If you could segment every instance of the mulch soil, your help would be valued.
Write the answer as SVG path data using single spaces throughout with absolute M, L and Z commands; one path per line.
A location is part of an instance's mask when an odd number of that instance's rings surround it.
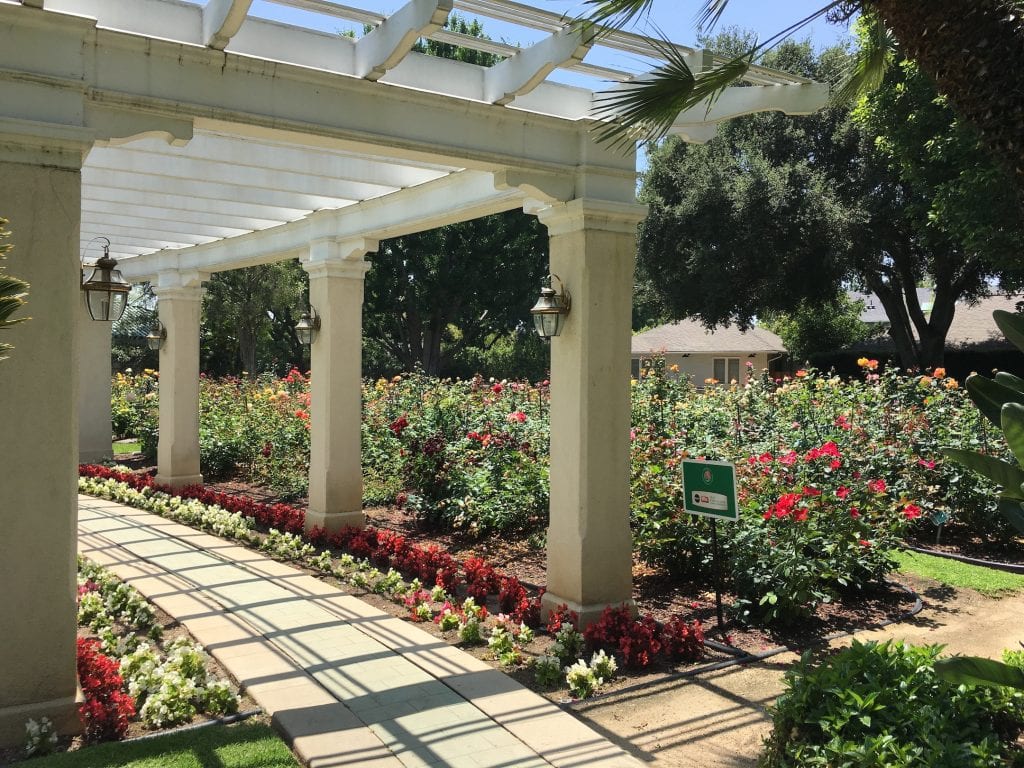
M 782 646 L 801 651 L 833 634 L 871 627 L 898 618 L 913 608 L 915 597 L 896 584 L 851 594 L 850 599 L 820 606 L 813 618 L 792 627 L 767 629 L 745 625 L 729 618 L 728 607 L 735 597 L 727 592 L 722 593 L 726 622 L 722 628 L 718 628 L 715 595 L 705 584 L 682 582 L 637 560 L 633 567 L 634 600 L 640 612 L 664 621 L 678 614 L 688 621 L 695 618 L 701 620 L 709 639 L 730 644 L 751 654 Z M 412 542 L 422 546 L 436 544 L 460 560 L 473 556 L 482 557 L 504 574 L 514 576 L 527 586 L 538 587 L 546 583 L 546 552 L 543 546 L 531 546 L 526 537 L 517 538 L 501 536 L 474 538 L 455 532 L 433 530 L 420 526 L 414 515 L 396 508 L 378 507 L 365 509 L 369 525 L 400 532 Z M 218 491 L 249 496 L 261 501 L 277 501 L 271 490 L 237 481 L 225 481 L 206 485 Z M 306 504 L 305 498 L 288 502 L 300 507 Z

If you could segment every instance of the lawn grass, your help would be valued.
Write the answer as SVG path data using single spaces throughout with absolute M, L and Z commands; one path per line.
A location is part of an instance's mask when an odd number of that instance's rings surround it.
M 1020 575 L 973 565 L 953 560 L 910 551 L 894 552 L 900 571 L 911 573 L 933 579 L 954 587 L 972 589 L 986 596 L 994 597 L 1024 590 L 1024 575 Z
M 299 764 L 285 744 L 269 726 L 253 723 L 243 723 L 229 726 L 213 726 L 136 742 L 111 742 L 71 752 L 38 758 L 22 763 L 29 768 L 298 768 Z
M 133 442 L 115 442 L 112 444 L 113 452 L 116 455 L 130 454 L 139 452 L 141 449 L 141 443 L 137 441 Z

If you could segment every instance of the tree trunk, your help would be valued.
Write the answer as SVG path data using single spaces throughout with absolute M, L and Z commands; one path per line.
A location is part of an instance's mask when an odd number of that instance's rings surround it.
M 983 142 L 1016 179 L 1018 199 L 1024 202 L 1024 88 L 1020 87 L 1019 77 L 1024 70 L 1024 15 L 1012 0 L 865 0 L 866 6 L 875 9 L 899 41 L 907 57 L 916 61 L 920 68 L 934 79 L 939 91 L 945 95 L 954 111 L 979 130 Z

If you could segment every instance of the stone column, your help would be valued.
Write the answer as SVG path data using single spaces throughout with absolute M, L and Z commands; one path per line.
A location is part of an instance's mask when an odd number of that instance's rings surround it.
M 159 353 L 159 428 L 157 482 L 177 488 L 201 483 L 199 441 L 199 331 L 203 292 L 202 281 L 207 275 L 197 272 L 160 273 L 154 292 L 158 298 L 158 316 L 166 331 L 167 337 Z
M 79 376 L 79 463 L 99 462 L 112 457 L 111 388 L 111 348 L 112 322 L 93 321 L 89 313 L 84 292 L 81 292 L 79 315 L 81 328 L 78 366 Z
M 560 335 L 551 341 L 551 398 L 550 519 L 547 548 L 547 590 L 542 601 L 546 612 L 563 603 L 579 614 L 583 626 L 596 619 L 607 605 L 632 604 L 632 542 L 629 524 L 629 467 L 631 303 L 635 257 L 636 226 L 647 210 L 637 204 L 578 199 L 544 208 L 537 214 L 550 232 L 550 272 L 559 276 L 571 296 L 571 310 Z
M 365 523 L 362 504 L 361 433 L 361 338 L 364 277 L 369 265 L 362 257 L 377 248 L 377 241 L 359 238 L 345 241 L 326 239 L 313 242 L 303 264 L 310 277 L 310 303 L 319 316 L 320 330 L 311 347 L 311 370 L 309 507 L 306 517 L 306 530 L 320 525 L 332 533 L 346 526 L 362 527 Z
M 48 717 L 62 734 L 79 730 L 76 706 L 76 546 L 78 434 L 78 355 L 82 327 L 80 250 L 81 166 L 85 146 L 38 146 L 18 147 L 6 142 L 0 145 L 0 215 L 8 219 L 13 249 L 2 263 L 6 273 L 30 282 L 29 304 L 14 315 L 32 319 L 0 332 L 0 340 L 15 346 L 0 363 L 0 421 L 4 442 L 0 465 L 0 624 L 3 629 L 3 649 L 0 653 L 0 746 L 24 743 L 26 720 Z

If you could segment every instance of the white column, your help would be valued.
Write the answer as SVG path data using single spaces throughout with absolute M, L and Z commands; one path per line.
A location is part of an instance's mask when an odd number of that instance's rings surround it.
M 361 428 L 361 338 L 364 277 L 369 265 L 362 257 L 377 248 L 377 241 L 359 238 L 345 241 L 330 239 L 314 241 L 303 264 L 310 277 L 310 303 L 320 317 L 320 330 L 311 347 L 311 370 L 309 507 L 306 517 L 306 529 L 321 526 L 333 532 L 347 526 L 364 526 L 365 519 L 362 509 Z
M 81 329 L 78 361 L 79 383 L 79 463 L 99 462 L 112 457 L 111 386 L 111 348 L 112 322 L 95 321 L 90 317 L 84 292 L 81 292 L 79 315 Z
M 156 482 L 178 488 L 188 485 L 201 483 L 199 443 L 199 331 L 203 292 L 202 281 L 207 275 L 197 272 L 160 273 L 154 292 L 158 298 L 158 316 L 166 331 L 166 338 L 159 354 L 159 433 Z
M 78 357 L 81 332 L 79 238 L 81 187 L 80 169 L 85 146 L 16 147 L 5 139 L 0 145 L 0 215 L 8 219 L 13 249 L 3 264 L 7 273 L 30 282 L 29 304 L 14 315 L 32 319 L 0 333 L 2 340 L 15 346 L 6 360 L 0 361 L 0 422 L 5 445 L 0 460 L 0 615 L 4 646 L 0 660 L 0 745 L 23 745 L 26 720 L 48 717 L 63 734 L 79 729 L 76 707 L 76 603 L 75 572 L 78 440 Z
M 548 533 L 547 590 L 542 601 L 546 611 L 564 603 L 579 614 L 583 626 L 597 618 L 606 605 L 632 604 L 632 540 L 629 525 L 629 466 L 631 301 L 634 272 L 636 226 L 646 213 L 644 205 L 578 199 L 544 208 L 537 214 L 550 232 L 550 271 L 558 275 L 571 295 L 571 309 L 560 336 L 551 341 L 551 398 L 550 521 Z

